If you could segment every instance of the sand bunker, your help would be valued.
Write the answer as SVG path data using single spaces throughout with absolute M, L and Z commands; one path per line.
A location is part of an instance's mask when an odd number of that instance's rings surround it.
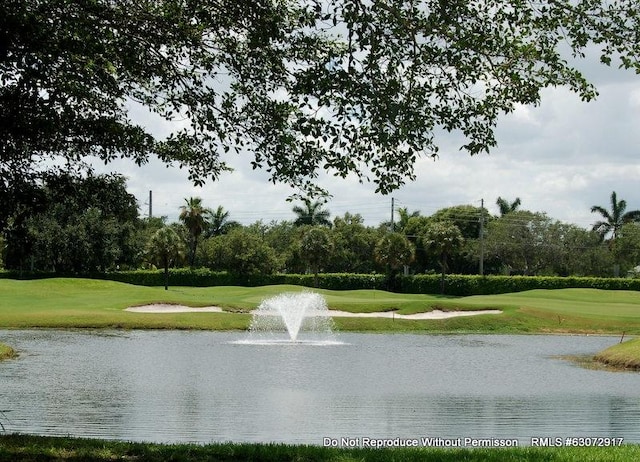
M 470 316 L 486 314 L 498 314 L 503 313 L 499 310 L 489 310 L 467 311 L 446 311 L 435 310 L 427 312 L 405 315 L 392 312 L 354 313 L 334 310 L 330 310 L 330 315 L 338 317 L 369 317 L 384 318 L 407 319 L 419 320 L 432 319 L 444 319 L 456 317 Z
M 444 319 L 456 317 L 470 316 L 488 314 L 498 314 L 503 313 L 499 310 L 458 311 L 446 311 L 435 310 L 428 312 L 419 313 L 407 315 L 398 314 L 392 311 L 386 312 L 360 313 L 354 313 L 336 310 L 329 310 L 328 315 L 334 317 L 353 317 L 388 318 L 422 320 L 429 319 Z M 202 307 L 189 307 L 181 305 L 167 304 L 152 304 L 148 305 L 126 308 L 125 311 L 141 313 L 174 313 L 197 312 L 208 312 L 227 313 L 219 307 L 212 306 Z
M 169 304 L 152 304 L 148 305 L 125 308 L 125 311 L 144 313 L 173 313 L 196 312 L 225 312 L 219 307 L 214 306 L 198 307 L 189 307 L 181 305 Z

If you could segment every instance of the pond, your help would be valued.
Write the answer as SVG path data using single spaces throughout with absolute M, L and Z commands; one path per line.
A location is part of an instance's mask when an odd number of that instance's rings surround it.
M 623 438 L 625 443 L 640 443 L 640 374 L 584 369 L 553 355 L 589 355 L 618 342 L 618 338 L 586 336 L 434 335 L 339 334 L 339 341 L 324 345 L 243 344 L 244 333 L 170 331 L 0 330 L 0 339 L 20 351 L 19 359 L 0 362 L 0 420 L 8 432 L 75 436 L 159 442 L 281 442 L 319 445 L 344 438 L 479 438 L 517 439 L 520 445 L 531 444 L 531 437 L 580 437 L 587 436 Z

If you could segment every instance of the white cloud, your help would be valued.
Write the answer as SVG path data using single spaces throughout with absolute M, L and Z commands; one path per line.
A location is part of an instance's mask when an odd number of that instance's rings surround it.
M 631 107 L 631 108 L 640 110 L 640 86 L 636 87 L 638 88 L 633 89 L 630 93 L 629 103 Z

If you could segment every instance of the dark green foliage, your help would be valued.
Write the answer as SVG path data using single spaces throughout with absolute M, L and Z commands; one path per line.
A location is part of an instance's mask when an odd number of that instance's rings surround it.
M 330 262 L 327 266 L 326 271 L 338 273 L 346 272 L 357 273 L 370 273 L 376 269 L 376 264 L 372 257 L 374 253 L 375 246 L 381 236 L 379 232 L 373 228 L 364 226 L 362 215 L 346 213 L 343 217 L 336 217 L 331 232 L 331 237 L 334 247 Z
M 494 257 L 502 263 L 507 274 L 535 275 L 546 268 L 550 268 L 557 259 L 561 249 L 562 242 L 557 231 L 558 222 L 553 220 L 543 213 L 534 213 L 527 211 L 512 211 L 500 218 L 492 221 L 487 226 L 487 235 L 485 241 L 485 255 L 490 258 Z
M 464 243 L 464 239 L 458 227 L 453 222 L 445 221 L 434 221 L 425 226 L 424 233 L 419 237 L 427 252 L 433 254 L 438 258 L 441 269 L 441 293 L 444 293 L 445 275 L 449 268 L 448 264 L 448 260 L 451 255 L 459 252 Z
M 186 205 L 180 207 L 180 211 L 179 219 L 183 224 L 189 233 L 189 246 L 190 250 L 189 261 L 190 266 L 194 266 L 199 237 L 200 237 L 208 226 L 208 218 L 213 212 L 209 209 L 204 207 L 202 203 L 202 199 L 198 197 L 191 197 L 185 200 Z
M 192 286 L 197 287 L 242 285 L 243 286 L 257 286 L 283 284 L 298 285 L 309 287 L 314 287 L 314 274 L 248 274 L 244 275 L 225 272 L 218 272 L 203 268 L 196 269 L 182 268 L 177 269 L 173 268 L 168 271 L 172 286 Z M 384 276 L 379 274 L 362 274 L 333 273 L 318 275 L 319 288 L 335 290 L 377 289 L 383 289 Z M 153 286 L 162 286 L 164 282 L 164 273 L 160 270 L 138 270 L 136 271 L 122 271 L 96 275 L 97 278 L 117 281 L 136 285 Z M 26 277 L 35 279 L 55 276 L 49 273 L 25 274 Z M 9 278 L 17 278 L 17 273 L 5 271 L 0 273 L 0 277 Z
M 603 64 L 640 70 L 638 37 L 640 12 L 637 0 L 602 1 L 478 2 L 427 0 L 408 2 L 221 0 L 179 1 L 53 1 L 9 0 L 0 4 L 0 199 L 15 197 L 21 181 L 53 157 L 74 163 L 93 155 L 107 162 L 122 155 L 142 164 L 151 155 L 188 169 L 190 178 L 198 184 L 227 170 L 223 152 L 245 148 L 252 153 L 251 166 L 268 170 L 271 178 L 316 193 L 315 179 L 323 170 L 345 178 L 351 174 L 375 181 L 378 191 L 389 193 L 414 177 L 414 164 L 420 155 L 437 157 L 443 132 L 457 132 L 463 139 L 461 148 L 471 154 L 487 152 L 496 145 L 494 129 L 501 116 L 522 104 L 539 104 L 543 89 L 563 85 L 587 101 L 598 94 L 574 61 L 595 49 Z M 177 128 L 166 138 L 156 137 L 152 130 L 134 123 L 127 102 L 134 101 Z
M 237 282 L 237 278 L 229 273 L 223 272 L 213 272 L 205 268 L 194 269 L 188 268 L 169 268 L 169 275 L 172 285 L 177 286 L 185 286 L 202 287 L 224 285 L 235 285 Z M 107 273 L 100 278 L 137 285 L 148 286 L 160 286 L 164 284 L 164 273 L 160 270 L 137 270 L 133 271 L 124 271 Z
M 518 292 L 529 290 L 540 289 L 588 288 L 610 290 L 640 290 L 640 279 L 604 278 L 574 277 L 515 276 L 493 276 L 459 275 L 446 275 L 445 280 L 446 294 L 459 296 L 496 294 Z M 439 292 L 440 286 L 440 277 L 436 275 L 417 275 L 409 277 L 400 278 L 400 285 L 399 292 L 406 293 L 423 293 L 434 294 Z
M 331 227 L 330 214 L 328 210 L 321 208 L 324 204 L 320 201 L 315 201 L 313 202 L 309 199 L 305 198 L 303 201 L 304 206 L 295 205 L 292 210 L 297 215 L 293 225 L 302 226 L 306 225 L 311 226 L 322 226 Z
M 499 196 L 496 201 L 496 205 L 498 206 L 500 215 L 501 217 L 509 213 L 517 211 L 517 210 L 521 204 L 521 200 L 518 196 L 513 202 L 509 202 L 505 199 Z
M 13 214 L 4 230 L 7 247 L 5 267 L 13 269 L 82 273 L 112 269 L 133 264 L 137 253 L 136 233 L 139 226 L 137 203 L 135 197 L 127 192 L 124 176 L 118 175 L 77 175 L 66 172 L 57 172 L 44 175 L 41 183 L 31 184 L 34 201 L 16 205 L 20 212 Z
M 175 162 L 189 169 L 191 180 L 202 183 L 206 177 L 215 177 L 226 168 L 220 157 L 222 143 L 226 149 L 250 142 L 250 138 L 265 140 L 265 150 L 281 152 L 283 142 L 277 143 L 280 126 L 273 112 L 278 105 L 266 96 L 279 82 L 284 73 L 283 63 L 293 54 L 305 61 L 305 45 L 321 53 L 329 45 L 320 40 L 313 48 L 312 32 L 304 42 L 293 30 L 308 25 L 304 12 L 292 5 L 260 1 L 223 1 L 181 2 L 170 0 L 155 2 L 114 2 L 101 0 L 86 2 L 63 0 L 36 2 L 24 0 L 13 0 L 0 3 L 0 187 L 0 193 L 11 190 L 18 181 L 50 158 L 59 156 L 72 163 L 93 155 L 107 162 L 122 155 L 143 164 L 151 153 L 169 163 Z M 164 120 L 185 120 L 166 138 L 155 138 L 151 131 L 132 122 L 127 107 L 128 101 L 136 101 Z M 221 72 L 233 83 L 227 91 L 210 84 Z
M 603 240 L 611 233 L 612 242 L 615 242 L 619 236 L 619 233 L 623 225 L 634 222 L 640 221 L 640 210 L 626 211 L 627 204 L 625 200 L 617 200 L 617 196 L 614 190 L 610 196 L 611 207 L 610 211 L 601 206 L 592 206 L 591 213 L 599 213 L 604 220 L 594 223 L 592 230 L 600 234 Z
M 333 290 L 347 290 L 370 289 L 384 289 L 386 278 L 383 274 L 359 274 L 337 273 L 318 274 L 318 288 Z M 314 281 L 313 275 L 299 275 L 290 274 L 286 275 L 281 275 L 286 284 L 294 284 L 313 287 Z
M 205 231 L 205 238 L 222 235 L 227 233 L 232 229 L 241 226 L 238 222 L 230 220 L 230 212 L 224 210 L 223 206 L 218 206 L 215 211 L 210 210 L 208 214 L 208 220 L 207 227 Z
M 429 222 L 449 222 L 455 225 L 459 230 L 465 240 L 478 238 L 480 229 L 480 218 L 483 212 L 481 208 L 470 205 L 459 205 L 441 209 L 429 216 Z M 488 215 L 485 210 L 484 216 Z
M 318 285 L 318 274 L 324 265 L 329 262 L 334 246 L 329 234 L 327 231 L 319 226 L 314 226 L 306 229 L 300 242 L 300 254 L 302 259 L 309 267 L 314 276 L 314 286 Z
M 543 276 L 498 276 L 452 275 L 445 275 L 446 294 L 459 296 L 501 294 L 537 289 L 589 288 L 608 290 L 627 290 L 640 291 L 640 279 L 636 278 L 547 277 Z M 314 274 L 263 274 L 241 275 L 224 272 L 218 272 L 207 269 L 172 268 L 168 271 L 172 285 L 200 287 L 217 286 L 259 286 L 284 284 L 314 287 Z M 335 290 L 386 289 L 386 276 L 382 274 L 325 273 L 318 275 L 318 288 Z M 138 270 L 113 272 L 92 275 L 98 279 L 104 279 L 145 286 L 162 286 L 164 282 L 163 270 Z M 396 276 L 397 292 L 435 294 L 440 292 L 440 275 Z M 35 279 L 65 276 L 57 274 L 37 272 L 33 273 L 25 272 L 21 275 L 14 271 L 0 271 L 0 278 L 21 279 Z M 92 277 L 90 273 L 83 277 Z
M 408 240 L 404 234 L 398 233 L 389 233 L 379 239 L 374 250 L 374 256 L 377 262 L 385 268 L 390 273 L 396 272 L 405 265 L 409 265 L 415 258 L 415 246 Z
M 146 257 L 152 263 L 164 269 L 164 282 L 165 290 L 168 290 L 169 278 L 169 267 L 174 266 L 184 259 L 186 250 L 183 240 L 178 235 L 171 227 L 165 226 L 154 233 L 147 244 Z
M 264 243 L 263 239 L 255 233 L 245 228 L 237 228 L 232 230 L 227 234 L 215 238 L 219 244 L 220 254 L 222 266 L 232 273 L 237 275 L 240 281 L 249 280 L 272 274 L 276 271 L 278 262 L 274 250 Z

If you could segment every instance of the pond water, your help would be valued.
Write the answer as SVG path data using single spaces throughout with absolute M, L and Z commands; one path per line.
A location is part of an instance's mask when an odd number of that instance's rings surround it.
M 339 341 L 324 346 L 236 343 L 246 335 L 238 332 L 5 330 L 0 332 L 0 339 L 20 351 L 19 359 L 0 362 L 0 421 L 9 432 L 162 442 L 281 442 L 323 445 L 325 438 L 516 438 L 522 446 L 530 443 L 532 437 L 590 436 L 624 438 L 624 443 L 640 443 L 640 374 L 584 369 L 552 356 L 592 354 L 619 341 L 611 337 L 576 336 L 424 335 L 339 334 Z

